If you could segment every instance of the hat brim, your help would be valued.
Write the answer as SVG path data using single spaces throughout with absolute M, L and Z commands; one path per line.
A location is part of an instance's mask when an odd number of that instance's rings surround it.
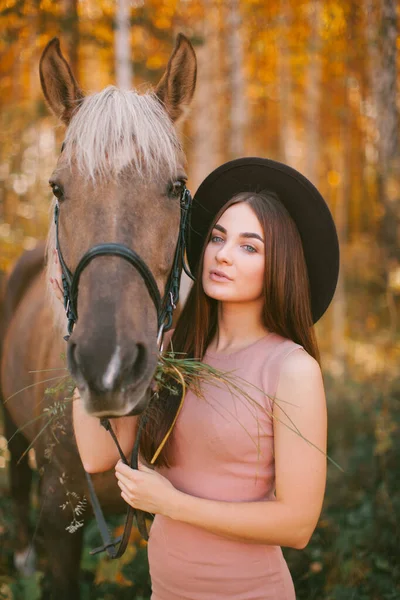
M 318 321 L 327 309 L 333 297 L 337 284 L 339 272 L 339 244 L 335 225 L 328 206 L 314 185 L 300 173 L 287 165 L 268 159 L 256 157 L 247 157 L 234 160 L 224 164 L 215 170 L 202 182 L 193 198 L 190 229 L 187 251 L 188 262 L 192 272 L 196 272 L 205 238 L 217 213 L 232 197 L 241 192 L 253 192 L 272 191 L 276 193 L 297 225 L 301 238 L 310 282 L 312 315 L 314 323 Z

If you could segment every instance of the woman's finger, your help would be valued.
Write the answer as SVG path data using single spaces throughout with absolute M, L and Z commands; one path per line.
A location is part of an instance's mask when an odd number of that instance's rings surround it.
M 137 472 L 128 465 L 126 465 L 121 461 L 123 460 L 119 460 L 115 466 L 115 472 L 125 476 L 126 477 L 134 477 Z
M 122 481 L 117 481 L 118 485 L 123 492 L 127 495 L 130 495 L 131 491 L 127 487 Z
M 135 508 L 135 507 L 132 501 L 129 496 L 128 496 L 123 492 L 121 492 L 121 496 L 123 500 L 133 508 Z
M 116 476 L 118 481 L 120 481 L 126 485 L 128 487 L 132 484 L 134 484 L 134 476 L 128 476 L 128 477 L 123 474 L 116 472 Z
M 116 476 L 117 480 L 122 482 L 124 485 L 128 487 L 131 483 L 132 480 L 129 478 L 122 475 L 120 475 L 116 474 Z

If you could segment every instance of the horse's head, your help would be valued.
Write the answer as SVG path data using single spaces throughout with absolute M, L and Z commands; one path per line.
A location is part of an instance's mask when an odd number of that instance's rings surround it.
M 50 180 L 59 210 L 59 246 L 67 266 L 73 274 L 82 257 L 94 246 L 106 243 L 120 244 L 134 251 L 146 265 L 152 274 L 162 297 L 171 270 L 180 223 L 180 195 L 186 178 L 184 157 L 173 125 L 192 99 L 196 77 L 196 58 L 190 42 L 180 34 L 161 82 L 153 92 L 140 95 L 133 91 L 123 91 L 111 86 L 89 97 L 83 94 L 61 52 L 58 39 L 52 40 L 44 50 L 40 65 L 41 84 L 46 99 L 52 111 L 67 127 L 62 153 Z M 88 413 L 98 416 L 117 416 L 140 413 L 146 406 L 149 398 L 148 392 L 157 363 L 157 312 L 144 278 L 137 268 L 121 257 L 107 255 L 94 258 L 81 274 L 77 299 L 78 319 L 68 343 L 68 363 Z M 48 253 L 51 262 L 56 233 L 54 223 L 49 234 Z M 65 329 L 65 315 L 60 314 Z

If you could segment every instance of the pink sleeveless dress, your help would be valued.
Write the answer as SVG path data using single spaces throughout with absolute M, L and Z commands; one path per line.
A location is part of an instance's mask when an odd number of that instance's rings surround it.
M 281 365 L 288 354 L 299 349 L 304 350 L 301 346 L 276 334 L 269 334 L 248 347 L 230 354 L 220 355 L 207 352 L 203 361 L 222 371 L 231 372 L 247 381 L 249 385 L 239 384 L 259 405 L 254 405 L 242 397 L 233 395 L 224 385 L 218 386 L 208 384 L 203 386 L 204 398 L 199 398 L 189 389 L 173 432 L 173 451 L 175 462 L 172 467 L 159 469 L 177 489 L 194 496 L 214 500 L 238 502 L 265 501 L 273 503 L 275 478 L 273 447 L 272 401 L 268 396 L 275 397 Z M 157 515 L 151 528 L 148 551 L 153 600 L 295 600 L 295 592 L 292 579 L 280 547 L 242 542 L 228 539 L 188 524 Z

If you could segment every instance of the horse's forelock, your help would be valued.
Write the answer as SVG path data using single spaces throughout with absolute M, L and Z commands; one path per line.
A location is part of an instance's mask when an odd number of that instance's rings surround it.
M 132 163 L 139 175 L 150 177 L 155 176 L 161 172 L 166 172 L 168 176 L 173 177 L 177 174 L 179 156 L 181 149 L 173 124 L 157 97 L 152 92 L 141 95 L 134 91 L 124 91 L 110 85 L 100 92 L 86 97 L 71 121 L 66 133 L 63 155 L 69 165 L 74 162 L 83 176 L 94 183 L 100 178 L 116 177 L 128 165 Z

